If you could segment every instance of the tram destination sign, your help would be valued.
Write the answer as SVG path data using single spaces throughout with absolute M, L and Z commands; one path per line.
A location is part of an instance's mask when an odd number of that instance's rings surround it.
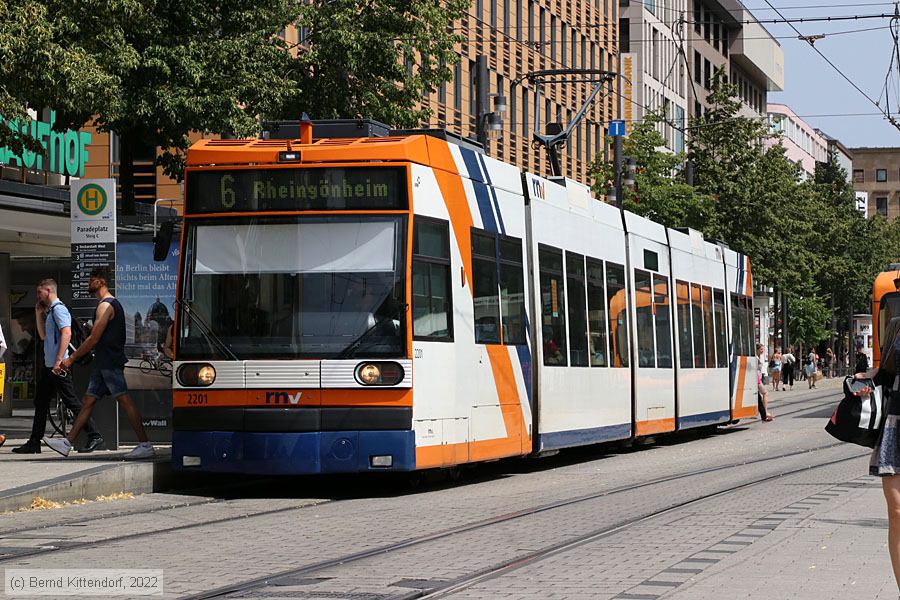
M 186 180 L 186 212 L 190 214 L 311 210 L 394 210 L 407 208 L 406 168 L 400 167 L 358 167 L 326 168 L 285 168 L 206 170 L 187 171 Z

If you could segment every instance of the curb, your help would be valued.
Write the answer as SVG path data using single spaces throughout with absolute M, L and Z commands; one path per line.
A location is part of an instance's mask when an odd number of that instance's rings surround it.
M 11 511 L 30 506 L 34 497 L 38 496 L 44 499 L 59 502 L 78 500 L 83 498 L 92 499 L 98 496 L 122 492 L 141 494 L 169 489 L 174 479 L 170 461 L 167 459 L 148 462 L 120 462 L 93 467 L 70 475 L 65 475 L 0 492 L 0 512 Z

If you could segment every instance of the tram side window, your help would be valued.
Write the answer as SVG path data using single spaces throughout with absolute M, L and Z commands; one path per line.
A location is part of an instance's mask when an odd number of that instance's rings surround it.
M 500 343 L 500 310 L 498 288 L 497 255 L 497 240 L 495 235 L 472 230 L 472 241 L 473 289 L 474 313 L 475 341 L 483 344 Z
M 669 280 L 665 277 L 654 274 L 654 293 L 653 300 L 656 334 L 656 356 L 658 368 L 672 368 L 672 344 L 671 321 L 669 297 Z
M 748 356 L 752 356 L 756 354 L 755 343 L 757 337 L 755 325 L 754 311 L 752 307 L 752 298 L 749 296 L 744 296 L 743 299 L 745 307 L 746 323 L 746 331 L 747 339 L 746 352 Z
M 415 217 L 412 265 L 413 331 L 415 339 L 438 341 L 453 341 L 452 316 L 452 302 L 450 280 L 449 226 L 447 222 L 419 217 Z
M 694 365 L 692 339 L 691 330 L 692 326 L 691 317 L 691 309 L 689 293 L 689 283 L 678 280 L 676 284 L 677 308 L 679 347 L 679 363 L 681 368 L 692 368 Z
M 736 357 L 745 355 L 744 345 L 745 343 L 745 335 L 744 331 L 745 325 L 745 319 L 743 311 L 743 304 L 740 298 L 737 294 L 731 293 L 730 298 L 731 302 L 730 307 L 731 311 L 733 354 Z
M 570 360 L 571 366 L 589 366 L 588 349 L 588 338 L 585 275 L 585 263 L 582 255 L 569 252 L 565 252 L 569 325 Z
M 715 323 L 715 333 L 717 356 L 716 367 L 728 367 L 726 324 L 724 290 L 714 289 L 713 294 L 713 304 Z
M 706 356 L 706 368 L 712 368 L 716 366 L 715 344 L 712 303 L 712 292 L 711 288 L 707 286 L 702 286 L 703 310 L 703 316 Z
M 627 309 L 628 301 L 624 266 L 606 262 L 606 286 L 609 326 L 610 352 L 613 367 L 628 367 L 630 363 L 629 356 L 628 314 Z
M 563 254 L 561 250 L 540 245 L 539 250 L 539 262 L 541 297 L 543 364 L 549 366 L 567 366 L 566 346 L 565 299 L 563 277 Z
M 503 340 L 504 344 L 526 344 L 526 326 L 525 291 L 522 246 L 522 240 L 515 238 L 499 236 L 499 275 Z
M 705 341 L 703 319 L 703 308 L 701 296 L 701 287 L 697 284 L 691 284 L 692 326 L 693 337 L 694 363 L 695 368 L 706 368 L 706 364 Z
M 606 302 L 604 280 L 604 271 L 602 261 L 588 257 L 586 261 L 587 273 L 589 344 L 590 363 L 592 367 L 608 367 L 607 353 L 608 349 L 607 334 Z
M 634 274 L 635 288 L 635 300 L 637 331 L 638 367 L 656 367 L 654 343 L 654 321 L 652 297 L 652 278 L 649 272 L 636 269 Z

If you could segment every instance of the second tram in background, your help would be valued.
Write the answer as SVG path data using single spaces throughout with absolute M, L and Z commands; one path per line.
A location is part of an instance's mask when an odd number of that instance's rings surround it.
M 890 264 L 886 271 L 882 272 L 876 277 L 873 287 L 873 311 L 872 315 L 873 325 L 872 329 L 874 337 L 872 347 L 873 359 L 873 366 L 880 366 L 880 357 L 881 339 L 885 329 L 890 320 L 895 317 L 900 317 L 900 264 Z
M 314 473 L 428 469 L 723 424 L 757 415 L 751 273 L 748 258 L 693 231 L 676 231 L 593 199 L 586 187 L 567 179 L 544 179 L 485 156 L 477 147 L 433 130 L 375 137 L 291 140 L 205 140 L 188 150 L 176 339 L 173 458 L 176 468 L 249 473 Z

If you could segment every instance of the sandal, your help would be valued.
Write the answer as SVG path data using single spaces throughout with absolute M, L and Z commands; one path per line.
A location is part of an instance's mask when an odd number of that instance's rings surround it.
M 2 434 L 0 434 L 0 446 L 1 446 L 5 443 L 6 439 L 6 436 Z
M 772 414 L 768 414 L 762 421 L 769 422 L 773 421 L 774 417 Z

